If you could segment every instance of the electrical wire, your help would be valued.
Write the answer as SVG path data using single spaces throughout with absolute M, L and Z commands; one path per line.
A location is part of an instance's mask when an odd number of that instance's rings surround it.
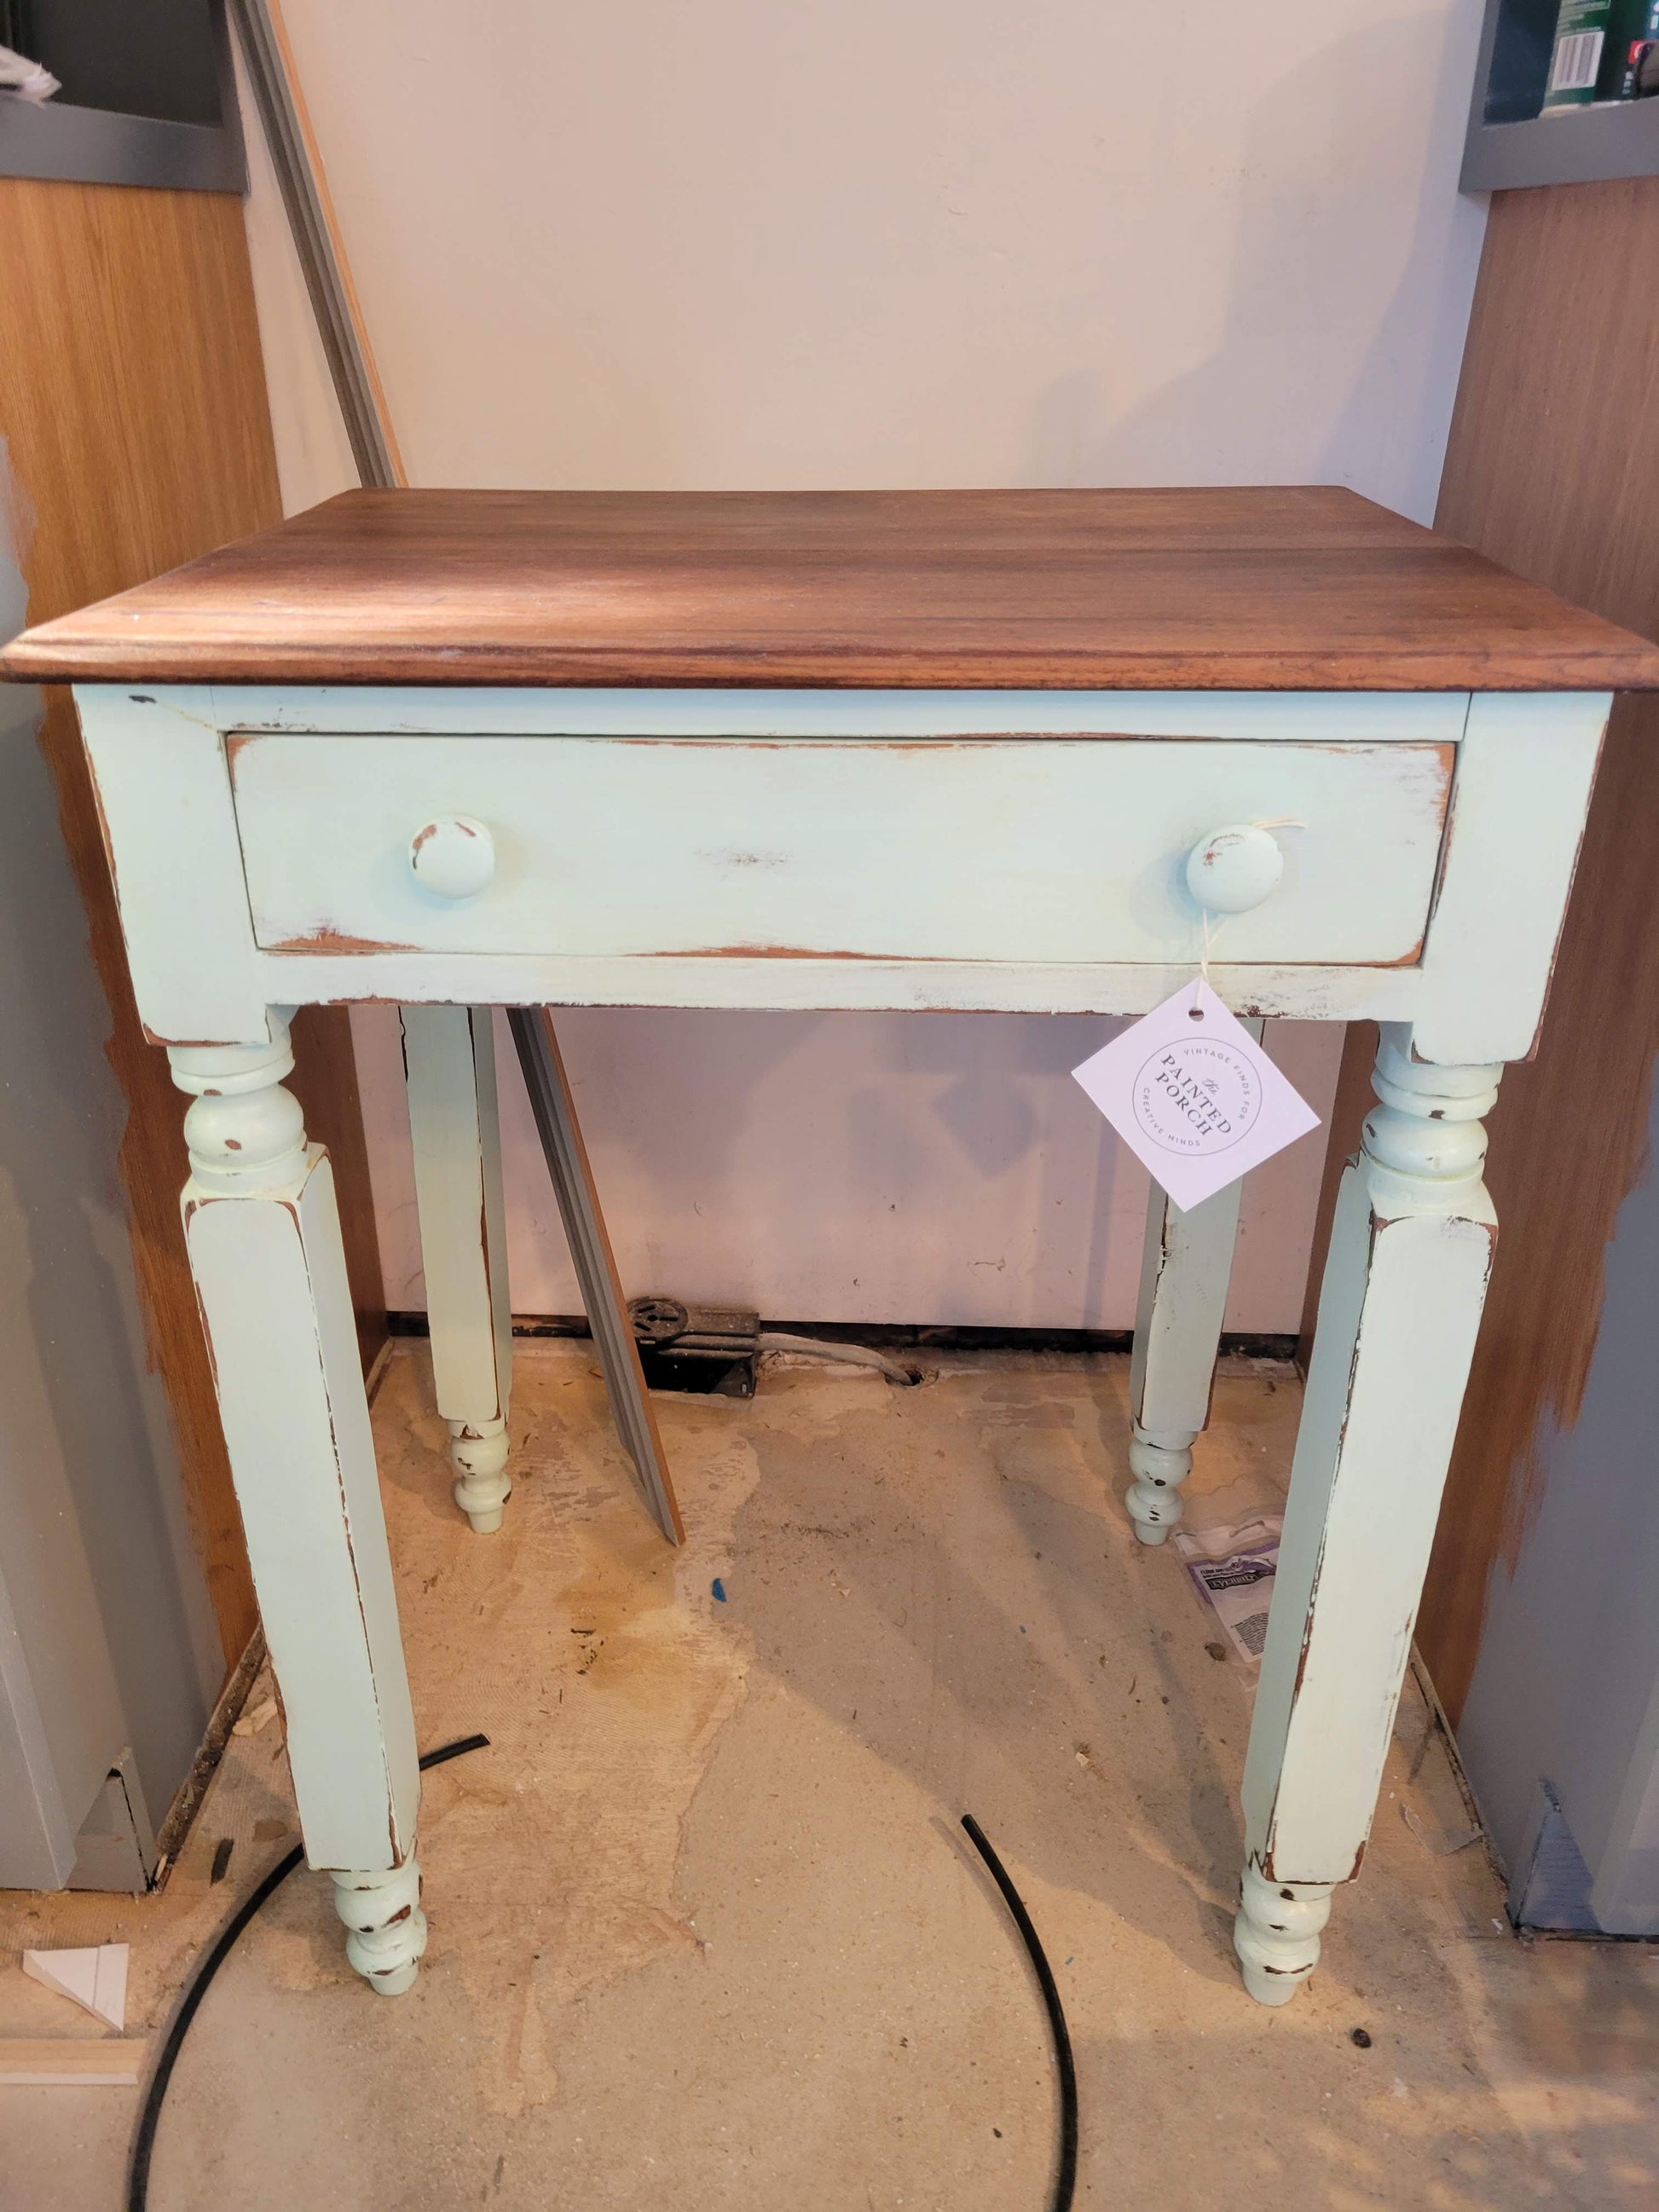
M 907 1388 L 921 1379 L 916 1372 L 884 1353 L 859 1346 L 806 1338 L 777 1332 L 761 1332 L 755 1340 L 759 1351 L 777 1351 L 878 1369 L 890 1381 Z
M 205 1956 L 185 1990 L 167 2033 L 139 2113 L 130 2155 L 126 2212 L 147 2212 L 150 2165 L 163 2102 L 188 2030 L 212 1980 L 240 1935 L 266 1900 L 303 1861 L 303 1846 L 295 1846 L 265 1875 L 240 1906 Z M 418 1761 L 422 1772 L 488 1745 L 489 1738 L 477 1733 L 429 1752 Z
M 1079 2114 L 1075 2069 L 1070 2039 L 1056 1984 L 1030 1917 L 1000 1859 L 973 1816 L 964 1813 L 961 1823 L 994 1879 L 1021 1936 L 1038 1979 L 1048 2018 L 1059 2077 L 1060 2120 L 1059 2155 L 1050 2212 L 1070 2212 L 1075 2190 L 1079 2137 Z
M 125 2212 L 147 2212 L 150 2167 L 163 2103 L 189 2029 L 219 1968 L 259 1909 L 303 1861 L 303 1846 L 295 1846 L 263 1877 L 226 1924 L 186 1987 L 165 2037 L 139 2112 L 130 2158 Z M 1060 2102 L 1059 2159 L 1049 2212 L 1071 2212 L 1075 2190 L 1079 2133 L 1078 2100 L 1073 2056 L 1058 1989 L 1030 1915 L 997 1853 L 971 1814 L 962 1815 L 962 1825 L 994 1878 L 1018 1930 L 1038 1979 L 1048 2017 L 1059 2076 Z M 489 1745 L 489 1739 L 480 1732 L 422 1755 L 418 1764 L 422 1772 Z

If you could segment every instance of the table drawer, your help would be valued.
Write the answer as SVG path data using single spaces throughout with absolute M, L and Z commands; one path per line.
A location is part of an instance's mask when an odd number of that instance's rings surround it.
M 228 741 L 235 805 L 256 941 L 272 951 L 819 957 L 1057 963 L 1188 961 L 1200 951 L 1203 925 L 1184 878 L 1188 853 L 1218 827 L 1271 824 L 1285 857 L 1282 880 L 1258 907 L 1212 924 L 1217 957 L 1238 962 L 1392 964 L 1417 959 L 1433 896 L 1455 749 L 1450 745 L 1114 738 L 781 739 L 387 735 L 241 735 Z

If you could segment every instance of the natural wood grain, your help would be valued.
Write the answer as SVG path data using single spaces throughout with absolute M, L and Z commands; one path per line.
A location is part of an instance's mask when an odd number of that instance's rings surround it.
M 136 2087 L 144 2073 L 150 2047 L 144 2039 L 82 2037 L 71 2039 L 0 2039 L 0 2083 L 11 2087 L 47 2086 L 67 2087 L 110 2086 Z
M 0 287 L 0 422 L 21 498 L 15 523 L 32 613 L 47 617 L 140 580 L 277 516 L 280 507 L 240 207 L 234 197 L 0 179 L 0 234 L 6 238 L 6 276 Z M 51 694 L 42 742 L 57 784 L 64 833 L 87 909 L 90 947 L 112 1009 L 108 1056 L 129 1105 L 121 1159 L 151 1358 L 165 1380 L 176 1426 L 188 1509 L 229 1667 L 256 1625 L 252 1589 L 178 1215 L 185 1170 L 181 1096 L 171 1085 L 164 1054 L 145 1042 L 136 1015 L 98 823 L 70 700 Z M 308 1015 L 301 1077 L 313 1133 L 334 1149 L 360 1314 L 384 1334 L 383 1304 L 344 1012 Z
M 354 491 L 149 586 L 32 631 L 0 664 L 12 675 L 89 681 L 1029 688 L 1557 690 L 1659 686 L 1659 651 L 1350 492 L 1309 487 L 1271 489 L 677 494 Z
M 1460 1713 L 1478 1650 L 1489 1577 L 1501 1554 L 1515 1555 L 1535 1493 L 1538 1435 L 1577 1419 L 1600 1322 L 1605 1250 L 1621 1200 L 1646 1171 L 1647 1123 L 1659 1031 L 1659 709 L 1647 699 L 1620 702 L 1609 732 L 1536 1060 L 1510 1073 L 1493 1118 L 1487 1176 L 1502 1227 L 1485 1329 L 1477 1351 L 1421 1616 L 1419 1641 L 1447 1712 Z M 1633 278 L 1659 256 L 1659 178 L 1516 191 L 1494 198 L 1443 489 L 1440 527 L 1648 636 L 1659 635 L 1659 447 L 1646 429 L 1659 380 L 1659 291 Z

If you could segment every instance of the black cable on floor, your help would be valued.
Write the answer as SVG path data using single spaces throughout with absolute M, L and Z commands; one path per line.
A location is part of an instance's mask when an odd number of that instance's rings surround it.
M 1059 2159 L 1050 2212 L 1070 2212 L 1075 2190 L 1079 2135 L 1079 2115 L 1075 2069 L 1070 2039 L 1056 1984 L 1029 1913 L 998 1855 L 971 1814 L 963 1814 L 962 1824 L 996 1882 L 1023 1940 L 1039 1982 L 1048 2017 L 1059 2076 L 1060 2104 Z
M 146 2092 L 133 2138 L 126 2202 L 127 2212 L 147 2212 L 149 2172 L 162 2106 L 189 2028 L 217 1971 L 260 1907 L 303 1861 L 303 1846 L 296 1846 L 273 1867 L 243 1902 L 206 1954 L 184 1994 L 168 2028 Z M 1049 2212 L 1071 2212 L 1075 2188 L 1079 2132 L 1078 2100 L 1073 2051 L 1057 1986 L 1030 1915 L 994 1847 L 971 1814 L 962 1815 L 962 1825 L 996 1882 L 1023 1940 L 1041 1986 L 1051 2029 L 1060 2089 L 1059 2160 Z M 476 1734 L 437 1748 L 420 1758 L 422 1772 L 489 1745 L 487 1735 Z
M 150 2163 L 162 2105 L 187 2032 L 213 1978 L 238 1938 L 265 1901 L 303 1861 L 303 1846 L 295 1846 L 262 1880 L 238 1909 L 205 1956 L 187 1987 L 167 2031 L 140 2112 L 131 2149 L 126 2202 L 128 2212 L 146 2212 Z M 488 1736 L 476 1734 L 437 1748 L 421 1758 L 419 1766 L 423 1771 L 489 1744 Z

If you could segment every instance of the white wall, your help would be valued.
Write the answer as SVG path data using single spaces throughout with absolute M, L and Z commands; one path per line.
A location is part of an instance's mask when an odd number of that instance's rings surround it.
M 429 0 L 286 0 L 284 11 L 411 479 L 427 484 L 702 487 L 1339 481 L 1425 520 L 1433 504 L 1484 216 L 1455 191 L 1479 0 L 1393 9 L 1370 0 L 1297 0 L 1210 21 L 1119 0 L 817 0 L 498 6 L 466 14 Z M 771 1316 L 1123 1326 L 1130 1316 L 1143 1186 L 1065 1079 L 1103 1025 L 946 1015 L 799 1018 L 591 1012 L 562 1024 L 629 1287 L 751 1298 Z M 249 222 L 285 495 L 298 507 L 352 480 L 269 177 L 258 161 Z M 1312 1140 L 1252 1181 L 1231 1323 L 1268 1331 L 1296 1325 L 1320 1151 Z M 392 1304 L 419 1302 L 389 1017 L 359 1016 Z M 516 1305 L 568 1311 L 575 1294 L 542 1200 L 533 1139 L 513 1116 Z M 1318 1107 L 1328 1098 L 1336 1039 L 1283 1024 L 1275 1048 Z

